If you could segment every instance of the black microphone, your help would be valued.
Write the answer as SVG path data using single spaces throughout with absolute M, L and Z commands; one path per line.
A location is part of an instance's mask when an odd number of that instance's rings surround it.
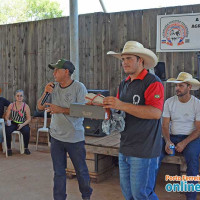
M 44 104 L 47 100 L 50 94 L 51 93 L 47 92 L 46 93 L 41 103 L 42 107 Z M 54 84 L 50 87 L 54 88 L 56 86 Z

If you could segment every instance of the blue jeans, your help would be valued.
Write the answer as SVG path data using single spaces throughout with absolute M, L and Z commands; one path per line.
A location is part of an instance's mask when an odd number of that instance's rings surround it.
M 200 146 L 200 138 L 197 138 L 188 144 L 185 148 L 182 153 L 186 161 L 187 167 L 187 168 L 186 172 L 187 176 L 195 176 L 199 175 L 199 164 Z M 175 145 L 183 140 L 189 136 L 185 135 L 170 135 L 170 139 Z M 197 193 L 195 192 L 185 192 L 187 200 L 196 200 L 197 197 Z M 159 161 L 159 167 L 161 164 L 161 162 L 167 153 L 165 151 L 165 142 L 163 138 L 163 146 L 161 154 Z M 187 181 L 195 184 L 199 182 L 192 181 Z
M 135 157 L 125 156 L 123 154 L 119 153 L 119 160 L 120 180 L 120 184 L 122 191 L 123 194 L 126 200 L 158 200 L 158 198 L 153 189 L 154 189 L 155 179 L 155 170 L 157 169 L 158 165 L 158 158 L 139 158 Z
M 66 191 L 66 173 L 67 161 L 67 157 L 66 153 L 68 152 L 70 158 L 74 166 L 76 172 L 77 180 L 78 178 L 79 189 L 82 194 L 82 198 L 90 198 L 90 197 L 92 193 L 92 189 L 90 186 L 90 179 L 88 170 L 85 159 L 86 159 L 86 151 L 84 146 L 85 142 L 83 141 L 75 143 L 71 143 L 59 141 L 52 137 L 51 140 L 51 155 L 53 163 L 54 173 L 54 185 L 53 192 L 54 200 L 65 200 L 67 196 Z

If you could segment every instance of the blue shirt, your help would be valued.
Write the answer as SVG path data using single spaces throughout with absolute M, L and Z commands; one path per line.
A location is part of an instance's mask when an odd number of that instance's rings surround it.
M 0 118 L 2 118 L 4 113 L 4 107 L 8 107 L 10 103 L 8 100 L 2 97 L 0 97 Z

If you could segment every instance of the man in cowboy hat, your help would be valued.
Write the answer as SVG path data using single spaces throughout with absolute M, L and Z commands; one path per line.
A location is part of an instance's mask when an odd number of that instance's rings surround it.
M 10 102 L 6 99 L 2 97 L 0 97 L 0 118 L 3 118 L 4 112 L 4 108 L 9 106 Z M 0 151 L 2 151 L 2 147 L 3 137 L 2 127 L 0 124 Z M 1 93 L 1 87 L 0 89 L 0 95 Z
M 129 76 L 121 82 L 118 91 L 117 97 L 108 97 L 104 98 L 104 108 L 111 108 L 124 111 L 126 113 L 125 122 L 125 129 L 121 132 L 121 136 L 119 156 L 120 182 L 122 192 L 126 200 L 157 200 L 158 198 L 153 189 L 155 182 L 155 170 L 158 168 L 157 163 L 161 150 L 161 126 L 160 119 L 162 112 L 164 97 L 164 89 L 160 79 L 156 76 L 148 72 L 147 69 L 153 68 L 157 63 L 157 57 L 152 51 L 143 47 L 143 45 L 135 41 L 128 41 L 124 47 L 122 53 L 109 52 L 107 53 L 121 60 L 124 71 Z
M 184 72 L 180 72 L 176 80 L 174 77 L 167 80 L 168 83 L 175 83 L 176 95 L 166 100 L 164 106 L 162 127 L 163 141 L 163 149 L 160 158 L 160 163 L 166 154 L 172 154 L 172 150 L 170 149 L 170 145 L 174 145 L 176 151 L 182 153 L 185 158 L 187 165 L 187 176 L 195 176 L 199 175 L 199 166 L 200 144 L 200 138 L 199 140 L 200 132 L 200 102 L 197 98 L 190 94 L 190 90 L 198 90 L 200 87 L 200 82 L 193 78 L 191 74 Z M 196 192 L 187 192 L 186 194 L 187 200 L 196 200 Z

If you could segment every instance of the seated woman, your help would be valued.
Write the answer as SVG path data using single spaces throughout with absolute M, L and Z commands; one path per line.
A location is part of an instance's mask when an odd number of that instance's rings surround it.
M 31 120 L 30 109 L 28 105 L 23 101 L 24 99 L 24 94 L 23 90 L 17 90 L 15 94 L 15 99 L 17 100 L 9 105 L 5 116 L 6 124 L 5 128 L 6 132 L 7 145 L 8 151 L 8 156 L 12 156 L 11 143 L 11 135 L 13 131 L 18 130 L 23 134 L 24 144 L 25 149 L 24 153 L 28 155 L 30 154 L 28 147 L 30 136 L 30 129 L 29 124 Z M 11 124 L 10 122 L 11 119 Z

